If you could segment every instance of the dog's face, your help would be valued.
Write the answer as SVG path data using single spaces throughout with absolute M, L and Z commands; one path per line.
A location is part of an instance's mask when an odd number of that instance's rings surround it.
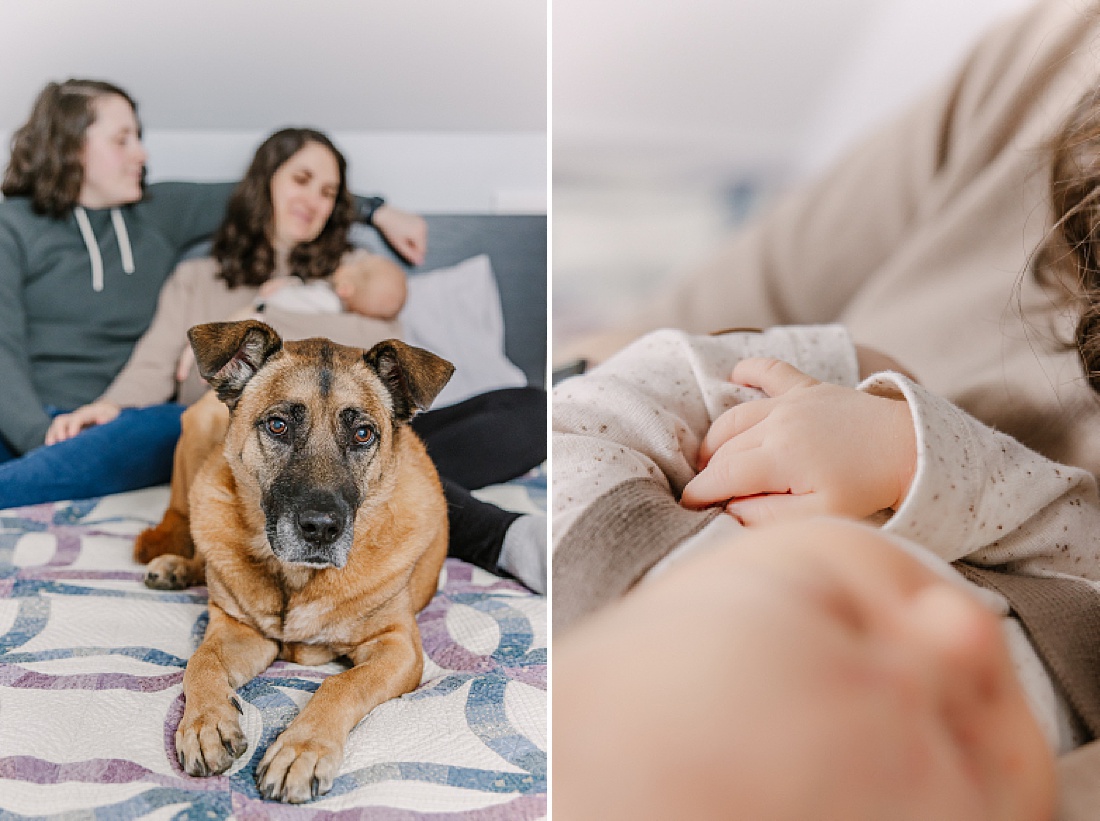
M 280 561 L 317 567 L 345 565 L 351 546 L 354 521 L 358 509 L 371 494 L 380 495 L 386 475 L 392 475 L 396 424 L 384 385 L 359 356 L 319 341 L 304 350 L 290 342 L 255 375 L 252 390 L 246 387 L 236 403 L 227 437 L 227 452 L 239 456 L 230 463 L 238 474 L 243 471 L 259 490 L 269 544 Z
M 452 374 L 453 366 L 435 355 L 391 339 L 366 352 L 319 339 L 283 343 L 273 329 L 258 321 L 195 326 L 189 333 L 200 371 L 232 411 L 224 452 L 241 489 L 256 493 L 265 518 L 267 540 L 276 557 L 283 562 L 316 568 L 345 566 L 351 550 L 356 519 L 361 513 L 369 521 L 369 512 L 386 501 L 394 490 L 400 431 L 416 411 L 426 408 Z

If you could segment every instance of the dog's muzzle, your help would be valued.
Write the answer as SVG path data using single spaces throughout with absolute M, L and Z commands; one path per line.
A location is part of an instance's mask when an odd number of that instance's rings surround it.
M 353 507 L 337 494 L 315 491 L 296 498 L 284 500 L 269 512 L 267 518 L 268 538 L 274 553 L 281 561 L 315 567 L 345 567 L 351 546 L 353 533 Z

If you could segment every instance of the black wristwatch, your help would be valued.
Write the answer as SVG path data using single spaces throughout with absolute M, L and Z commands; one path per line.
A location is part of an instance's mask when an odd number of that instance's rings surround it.
M 373 219 L 377 210 L 385 204 L 384 198 L 380 197 L 365 197 L 361 199 L 358 217 L 360 221 L 369 225 L 373 225 Z

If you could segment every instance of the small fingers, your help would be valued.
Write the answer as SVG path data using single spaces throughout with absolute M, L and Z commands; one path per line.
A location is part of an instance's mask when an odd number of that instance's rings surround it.
M 737 405 L 722 413 L 713 423 L 705 435 L 696 460 L 696 469 L 700 471 L 706 467 L 718 449 L 736 438 L 743 439 L 746 432 L 755 426 L 771 412 L 774 404 L 766 400 L 755 400 Z M 754 437 L 753 444 L 757 444 Z
M 48 429 L 45 440 L 45 445 L 51 445 L 56 444 L 71 438 L 81 429 L 81 425 L 73 414 L 65 414 L 55 418 Z
M 60 418 L 55 418 L 51 423 L 47 431 L 44 441 L 46 445 L 50 445 L 54 444 L 60 440 L 61 430 L 61 425 Z
M 681 504 L 690 509 L 701 509 L 717 504 L 724 504 L 732 499 L 766 493 L 787 492 L 789 489 L 777 473 L 774 460 L 768 452 L 758 447 L 740 450 L 735 440 L 719 449 L 706 468 L 694 477 L 684 488 L 681 498 Z
M 75 415 L 69 415 L 62 424 L 59 431 L 61 440 L 69 439 L 73 437 L 82 430 L 85 425 L 84 420 Z
M 726 511 L 745 526 L 754 526 L 807 518 L 825 513 L 819 494 L 772 493 L 736 499 L 726 504 Z
M 761 389 L 770 397 L 779 396 L 793 389 L 811 387 L 820 382 L 787 362 L 772 358 L 757 357 L 742 359 L 735 367 L 730 378 L 736 383 Z

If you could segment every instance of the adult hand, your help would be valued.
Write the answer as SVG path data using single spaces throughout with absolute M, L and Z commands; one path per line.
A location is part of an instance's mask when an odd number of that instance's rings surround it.
M 725 503 L 726 510 L 747 525 L 826 514 L 863 518 L 885 508 L 897 509 L 907 494 L 917 465 L 915 430 L 907 403 L 815 380 L 789 364 L 774 359 L 754 358 L 741 361 L 733 370 L 732 381 L 762 390 L 769 397 L 740 404 L 717 418 L 704 438 L 697 466 L 701 472 L 685 486 L 681 502 L 690 509 Z
M 387 241 L 404 259 L 417 266 L 423 263 L 427 248 L 427 224 L 423 218 L 417 215 L 402 211 L 391 206 L 383 204 L 373 213 L 372 222 Z
M 54 418 L 46 434 L 45 445 L 52 445 L 74 437 L 84 428 L 107 423 L 113 420 L 119 415 L 121 408 L 117 405 L 104 401 L 97 401 L 79 408 L 68 414 L 62 414 Z
M 175 378 L 177 383 L 181 384 L 186 381 L 195 363 L 194 353 L 191 347 L 187 346 L 182 351 L 176 367 L 176 371 Z

